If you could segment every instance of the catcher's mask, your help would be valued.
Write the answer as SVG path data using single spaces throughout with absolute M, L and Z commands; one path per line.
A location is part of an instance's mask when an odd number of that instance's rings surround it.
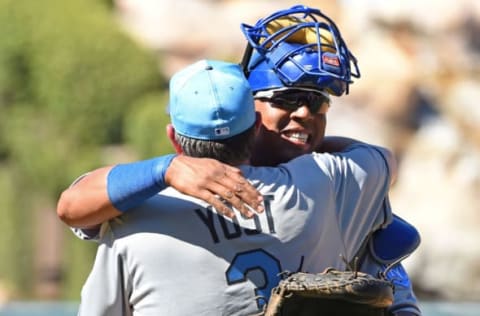
M 279 11 L 265 18 L 261 19 L 253 26 L 242 23 L 241 28 L 247 39 L 248 43 L 242 62 L 245 73 L 254 92 L 261 90 L 276 89 L 297 86 L 324 90 L 333 95 L 338 96 L 349 92 L 349 84 L 353 82 L 352 77 L 359 78 L 360 74 L 356 59 L 346 45 L 337 27 L 333 21 L 319 10 L 300 5 L 288 9 Z

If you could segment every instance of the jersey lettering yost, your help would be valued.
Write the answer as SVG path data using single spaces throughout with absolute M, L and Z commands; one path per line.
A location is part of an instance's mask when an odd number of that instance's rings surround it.
M 355 254 L 369 232 L 390 220 L 391 212 L 384 199 L 388 191 L 387 167 L 379 152 L 366 146 L 359 146 L 339 155 L 317 154 L 302 156 L 278 168 L 258 168 L 242 166 L 242 171 L 264 196 L 265 211 L 249 219 L 238 216 L 234 219 L 225 218 L 204 202 L 184 195 L 170 188 L 153 197 L 136 209 L 123 214 L 120 221 L 112 221 L 104 224 L 96 261 L 82 292 L 80 315 L 202 315 L 250 315 L 262 309 L 273 287 L 277 285 L 283 271 L 319 272 L 330 266 L 341 268 L 346 267 L 340 254 L 348 259 Z
M 205 224 L 210 232 L 213 242 L 218 243 L 220 242 L 219 233 L 227 240 L 239 238 L 243 235 L 255 235 L 263 233 L 265 231 L 271 234 L 275 234 L 275 228 L 273 218 L 271 212 L 271 200 L 273 200 L 273 195 L 263 195 L 265 212 L 263 214 L 266 218 L 266 223 L 267 227 L 263 227 L 259 217 L 256 213 L 252 218 L 248 220 L 249 223 L 240 224 L 238 219 L 236 218 L 229 221 L 224 217 L 214 211 L 212 206 L 209 206 L 205 209 L 199 208 L 195 209 L 195 212 L 203 223 Z M 221 228 L 220 232 L 217 230 L 218 225 L 219 223 Z M 214 225 L 216 221 L 217 225 Z

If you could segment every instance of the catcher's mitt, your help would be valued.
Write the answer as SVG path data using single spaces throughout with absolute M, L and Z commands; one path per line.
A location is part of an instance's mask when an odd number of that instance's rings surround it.
M 271 297 L 264 312 L 263 316 L 277 316 L 292 315 L 299 316 L 324 315 L 351 316 L 355 315 L 362 316 L 380 316 L 387 315 L 387 308 L 393 303 L 393 287 L 390 282 L 383 279 L 377 279 L 367 273 L 347 271 L 340 271 L 330 268 L 321 273 L 313 274 L 300 272 L 292 274 L 280 282 L 278 286 L 273 289 Z

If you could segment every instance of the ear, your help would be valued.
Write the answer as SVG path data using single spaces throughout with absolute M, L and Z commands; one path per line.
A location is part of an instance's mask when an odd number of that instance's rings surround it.
M 175 137 L 175 130 L 172 124 L 167 124 L 166 128 L 166 132 L 169 139 L 177 154 L 182 154 L 183 152 L 183 151 L 180 145 L 176 142 Z

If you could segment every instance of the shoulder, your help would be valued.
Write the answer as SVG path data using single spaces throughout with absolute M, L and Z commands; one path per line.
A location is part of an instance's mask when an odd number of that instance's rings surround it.
M 357 143 L 346 147 L 343 151 L 334 153 L 312 153 L 312 157 L 319 165 L 323 165 L 329 168 L 329 170 L 361 170 L 368 173 L 379 172 L 389 174 L 393 164 L 393 154 L 386 148 L 363 143 Z
M 245 174 L 261 181 L 269 181 L 269 179 L 273 179 L 277 181 L 289 182 L 294 181 L 296 177 L 301 176 L 304 181 L 308 177 L 314 179 L 325 178 L 330 179 L 343 176 L 348 173 L 356 173 L 361 170 L 371 174 L 374 170 L 378 170 L 384 173 L 388 169 L 385 157 L 388 156 L 388 151 L 383 148 L 362 143 L 358 143 L 349 146 L 340 152 L 330 153 L 323 153 L 315 152 L 299 156 L 285 163 L 281 164 L 276 167 L 259 167 L 243 166 L 242 169 Z
M 383 160 L 389 157 L 391 153 L 388 149 L 383 147 L 360 142 L 358 143 L 352 144 L 347 147 L 343 150 L 338 152 L 328 153 L 313 153 L 312 155 L 316 157 L 326 157 L 347 158 L 355 161 L 359 161 L 372 159 L 379 160 Z
M 347 165 L 352 166 L 362 166 L 377 165 L 384 166 L 391 153 L 385 148 L 362 143 L 358 143 L 349 146 L 342 151 L 331 153 L 326 153 L 314 152 L 300 156 L 280 166 L 287 169 L 301 168 L 304 170 L 307 168 L 315 169 L 314 167 L 318 168 L 330 174 L 334 169 L 346 167 Z
M 316 152 L 298 157 L 285 164 L 281 165 L 292 174 L 300 174 L 303 178 L 310 177 L 317 177 L 326 178 L 336 183 L 342 183 L 346 181 L 369 182 L 375 183 L 380 182 L 390 183 L 393 167 L 391 154 L 387 149 L 377 146 L 361 143 L 350 145 L 340 152 L 332 153 L 318 153 Z

